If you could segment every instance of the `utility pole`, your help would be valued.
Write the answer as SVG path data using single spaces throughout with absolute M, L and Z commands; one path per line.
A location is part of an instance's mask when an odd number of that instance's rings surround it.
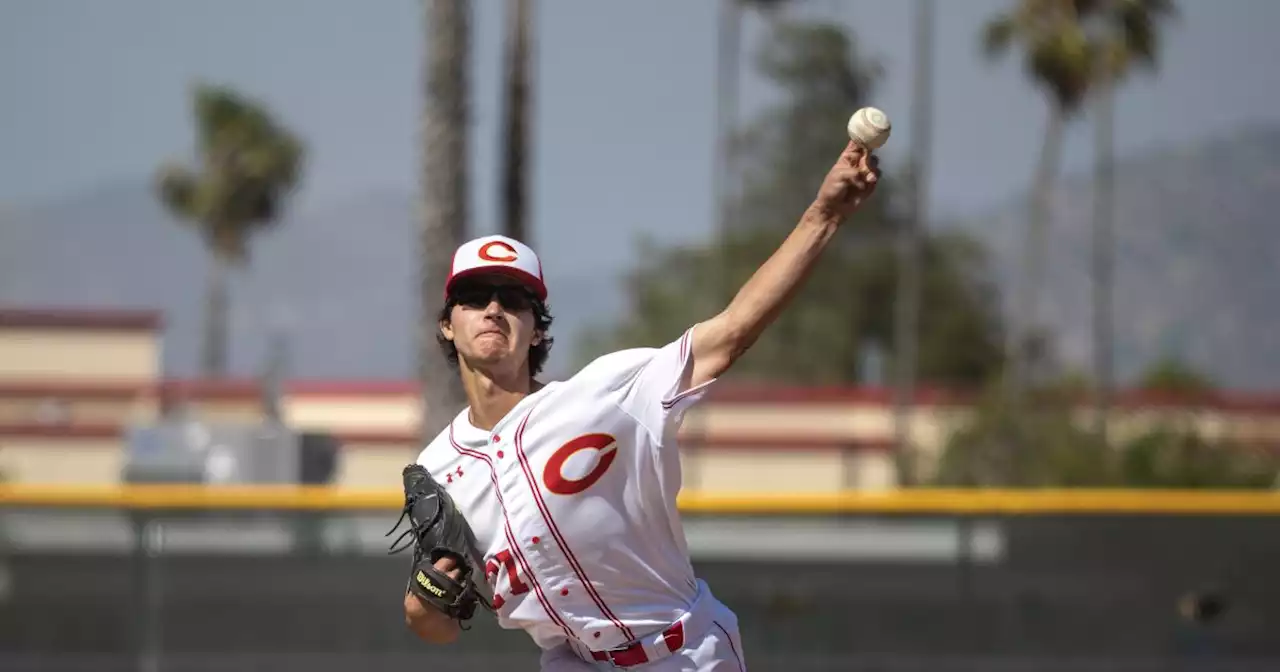
M 713 175 L 713 186 L 715 203 L 716 231 L 722 237 L 728 233 L 728 212 L 736 182 L 731 153 L 732 139 L 737 123 L 738 91 L 740 76 L 741 22 L 740 0 L 721 0 L 719 4 L 717 37 L 716 84 L 716 154 Z
M 503 217 L 501 226 L 504 234 L 533 246 L 529 224 L 529 199 L 530 167 L 532 163 L 530 135 L 532 101 L 533 49 L 532 44 L 533 0 L 508 0 L 506 11 L 506 31 L 504 137 L 501 146 L 502 181 L 500 198 Z
M 909 212 L 904 226 L 898 233 L 898 294 L 895 306 L 895 379 L 894 402 L 895 464 L 900 486 L 916 485 L 918 466 L 911 441 L 911 426 L 916 377 L 921 284 L 920 271 L 921 233 L 927 224 L 927 169 L 930 160 L 933 95 L 932 87 L 935 0 L 916 0 L 914 30 L 915 63 L 913 81 L 913 104 L 911 118 L 911 146 L 909 164 Z
M 732 297 L 732 282 L 727 244 L 731 206 L 737 183 L 731 149 L 733 137 L 737 127 L 738 92 L 739 88 L 742 10 L 739 0 L 719 0 L 716 36 L 716 52 L 715 143 L 712 176 L 714 231 L 713 239 L 716 243 L 719 266 L 716 280 L 719 284 L 719 296 L 726 302 Z M 692 441 L 687 443 L 689 447 L 705 445 L 708 439 L 701 412 L 693 412 L 684 425 Z M 694 472 L 688 480 L 696 482 L 700 475 Z

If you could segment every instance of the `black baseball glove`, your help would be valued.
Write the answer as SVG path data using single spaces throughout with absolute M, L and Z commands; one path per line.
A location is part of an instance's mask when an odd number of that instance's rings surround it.
M 405 502 L 401 515 L 387 536 L 395 532 L 405 518 L 409 519 L 411 527 L 403 532 L 392 544 L 389 554 L 398 553 L 410 547 L 414 549 L 408 589 L 426 603 L 434 606 L 456 620 L 465 621 L 472 618 L 478 604 L 492 610 L 478 583 L 484 581 L 484 570 L 471 528 L 446 490 L 440 486 L 420 464 L 409 464 L 403 471 Z M 435 563 L 446 557 L 452 558 L 459 573 L 456 579 L 435 567 Z M 397 548 L 408 536 L 412 540 Z

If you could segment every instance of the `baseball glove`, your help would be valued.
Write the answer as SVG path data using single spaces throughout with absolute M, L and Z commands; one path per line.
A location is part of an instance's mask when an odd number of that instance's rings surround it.
M 407 517 L 411 525 L 391 544 L 390 555 L 413 547 L 413 559 L 408 589 L 425 602 L 439 609 L 454 619 L 464 621 L 472 618 L 479 603 L 492 611 L 492 605 L 485 600 L 477 581 L 483 581 L 483 567 L 470 526 L 446 490 L 441 487 L 420 464 L 410 464 L 403 469 L 404 507 L 396 523 L 386 536 L 390 536 Z M 446 557 L 452 558 L 459 573 L 456 579 L 435 567 L 435 563 Z

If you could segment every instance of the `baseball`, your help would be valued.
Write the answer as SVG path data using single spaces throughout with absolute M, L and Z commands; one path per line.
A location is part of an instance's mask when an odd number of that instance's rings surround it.
M 873 107 L 865 107 L 856 111 L 851 117 L 846 128 L 850 139 L 861 144 L 869 150 L 877 149 L 886 143 L 891 133 L 891 123 L 887 115 L 882 111 Z

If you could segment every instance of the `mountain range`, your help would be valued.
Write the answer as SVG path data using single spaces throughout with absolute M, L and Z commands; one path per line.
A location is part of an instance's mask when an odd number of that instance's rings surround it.
M 1133 155 L 1117 164 L 1117 362 L 1121 376 L 1130 377 L 1164 353 L 1182 357 L 1226 386 L 1243 389 L 1280 388 L 1280 233 L 1275 224 L 1280 198 L 1280 128 L 1247 128 L 1224 137 Z M 256 375 L 271 333 L 287 335 L 290 374 L 303 377 L 405 378 L 413 376 L 415 249 L 413 194 L 386 189 L 297 211 L 253 246 L 251 264 L 234 280 L 231 364 L 234 375 Z M 165 313 L 164 366 L 168 375 L 191 376 L 196 370 L 206 258 L 196 235 L 172 219 L 155 200 L 146 178 L 0 211 L 0 303 L 12 305 L 155 308 Z M 1089 257 L 1092 181 L 1088 173 L 1063 176 L 1056 190 L 1050 234 L 1050 261 L 1043 315 L 1056 333 L 1059 352 L 1070 363 L 1087 364 L 1090 350 Z M 580 331 L 587 325 L 612 320 L 624 309 L 617 266 L 601 266 L 550 278 L 557 342 L 547 373 L 564 376 Z M 988 244 L 1005 297 L 1010 294 L 1027 206 L 1022 198 L 995 206 L 982 215 L 947 223 L 973 233 Z
M 1130 380 L 1162 355 L 1175 357 L 1205 373 L 1222 386 L 1238 389 L 1274 389 L 1280 387 L 1280 246 L 1276 212 L 1280 210 L 1280 126 L 1243 128 L 1225 136 L 1155 150 L 1117 162 L 1115 193 L 1115 361 L 1120 378 Z M 1069 364 L 1087 367 L 1091 357 L 1090 252 L 1094 191 L 1091 173 L 1065 176 L 1055 187 L 1048 241 L 1047 287 L 1040 314 L 1053 333 L 1060 356 Z M 1021 198 L 958 224 L 983 239 L 994 258 L 1007 309 L 1026 220 L 1026 201 Z
M 414 376 L 416 246 L 413 194 L 389 191 L 373 192 L 297 211 L 253 242 L 250 264 L 236 273 L 232 283 L 230 370 L 236 376 L 255 376 L 263 366 L 269 339 L 281 334 L 287 345 L 287 368 L 293 376 L 328 378 L 410 378 Z M 64 199 L 0 212 L 0 304 L 74 307 L 153 308 L 163 311 L 165 324 L 164 369 L 169 376 L 196 376 L 207 258 L 195 233 L 171 217 L 156 201 L 146 180 L 115 183 Z M 548 275 L 549 290 L 560 299 L 554 302 L 556 348 L 561 354 L 572 348 L 572 334 L 585 326 L 581 320 L 608 308 L 611 287 L 586 276 Z M 571 357 L 554 355 L 547 372 Z M 590 277 L 596 269 L 580 269 Z

